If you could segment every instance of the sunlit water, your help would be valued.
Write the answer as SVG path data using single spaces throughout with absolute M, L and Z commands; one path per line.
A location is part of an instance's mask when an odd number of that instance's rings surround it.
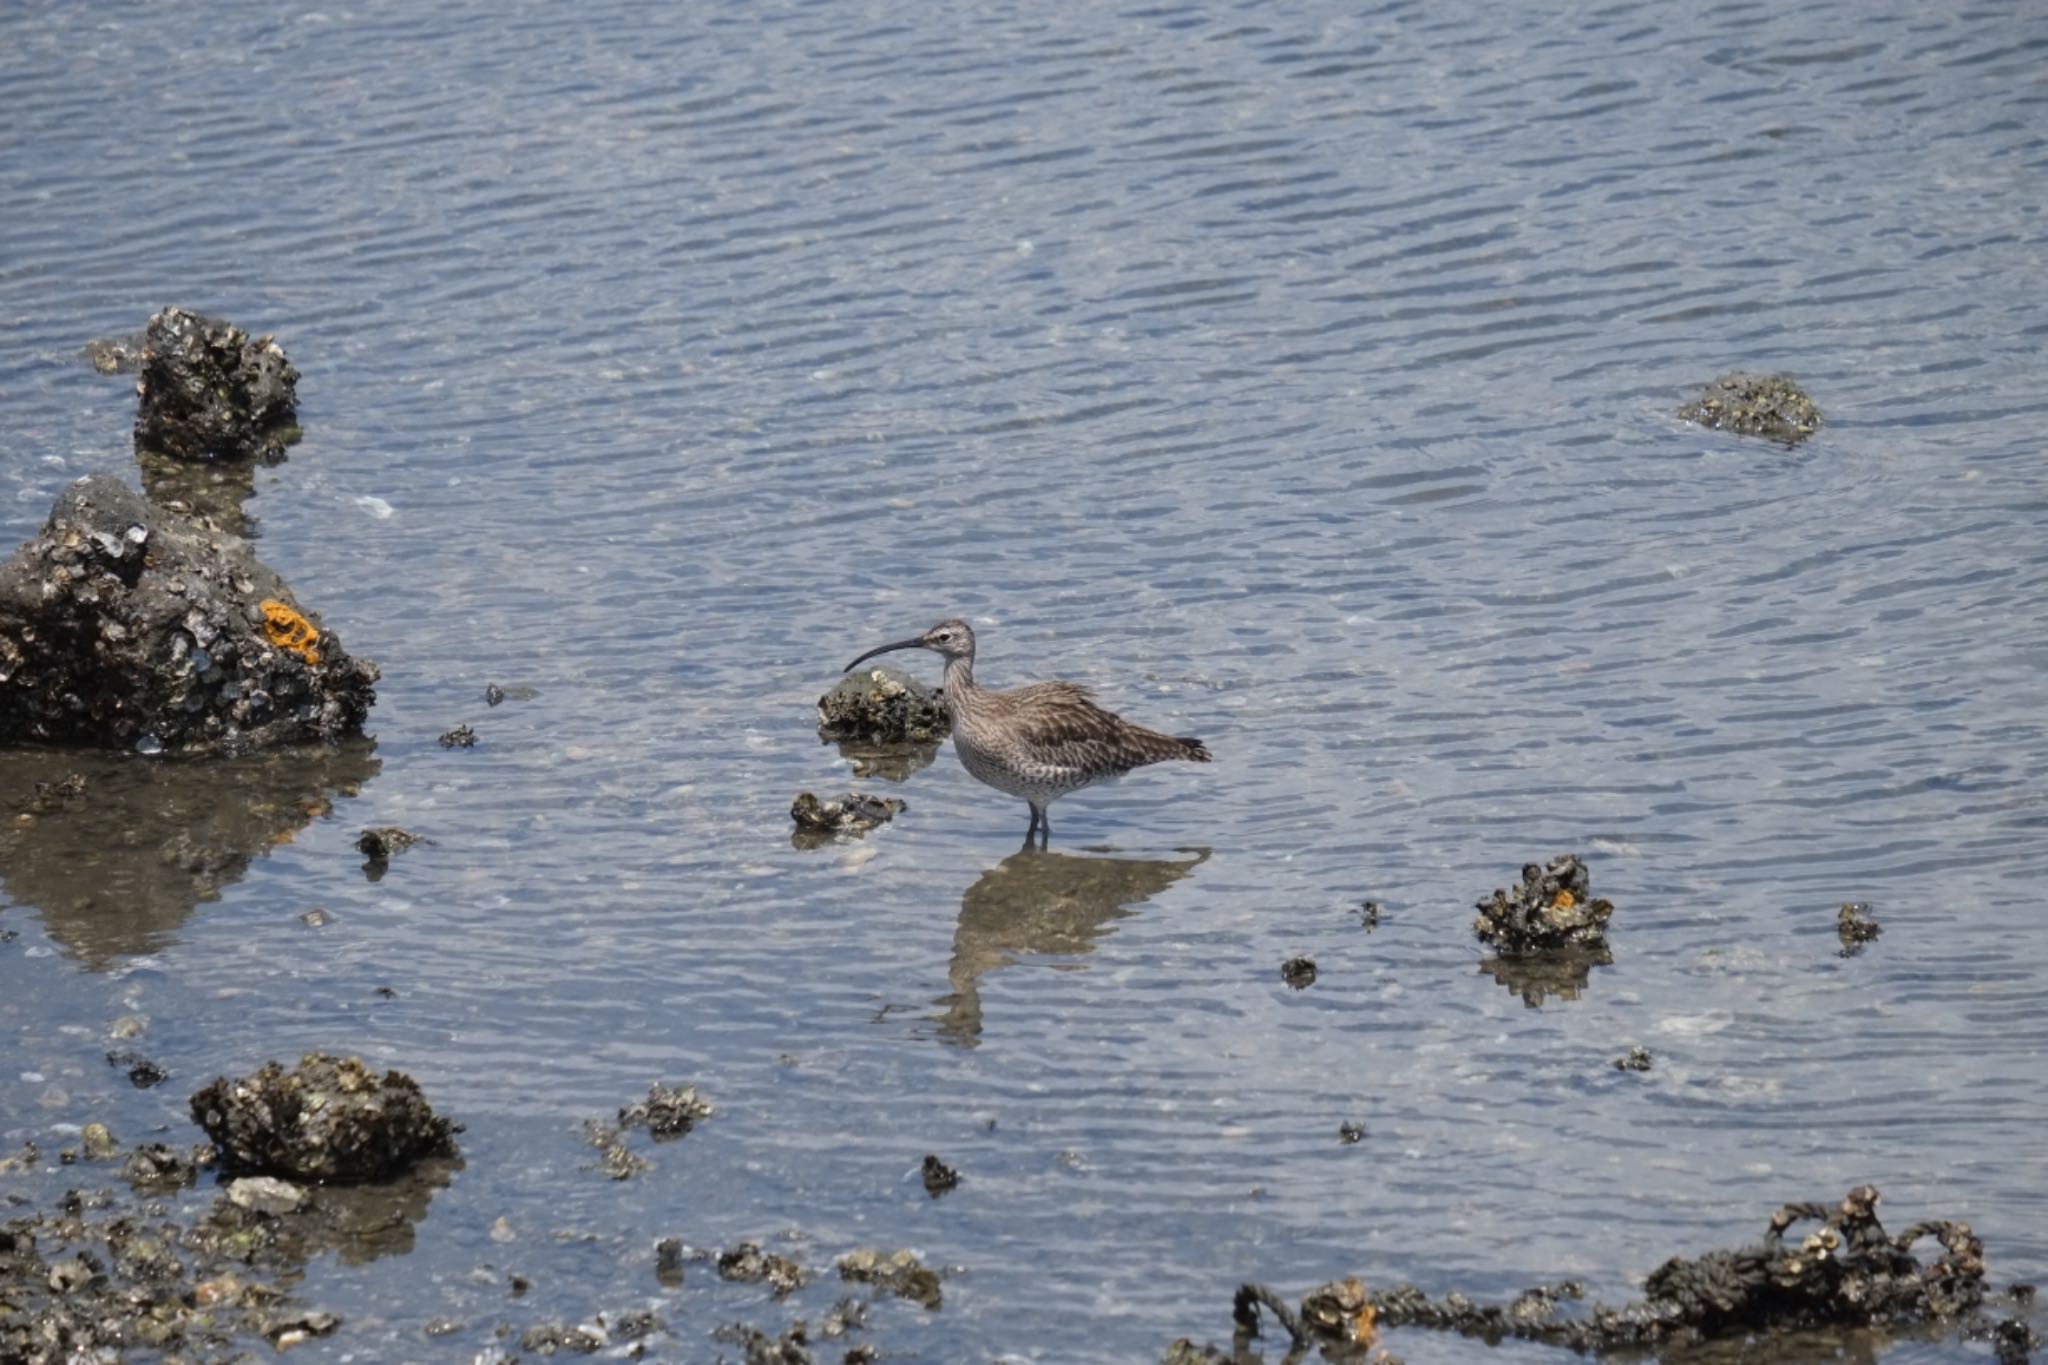
M 680 1289 L 656 1281 L 653 1242 L 765 1240 L 817 1269 L 856 1245 L 911 1246 L 952 1274 L 939 1313 L 885 1301 L 867 1336 L 899 1360 L 1138 1361 L 1180 1334 L 1223 1340 L 1240 1280 L 1295 1294 L 1338 1274 L 1494 1295 L 1571 1274 L 1618 1302 L 1664 1257 L 1752 1240 L 1777 1204 L 1879 1183 L 1892 1222 L 1958 1216 L 1984 1235 L 1997 1282 L 2048 1275 L 2041 874 L 2048 865 L 2048 469 L 2041 460 L 2047 18 L 2034 6 L 1300 4 L 1273 6 L 653 6 L 53 7 L 1 17 L 0 541 L 31 536 L 66 481 L 102 469 L 131 477 L 132 388 L 75 356 L 173 302 L 276 333 L 300 369 L 305 440 L 249 503 L 262 554 L 353 651 L 383 663 L 374 752 L 232 768 L 99 764 L 86 813 L 1 837 L 0 1147 L 102 1117 L 123 1138 L 195 1139 L 182 1101 L 209 1077 L 321 1047 L 404 1068 L 467 1129 L 463 1170 L 414 1210 L 410 1251 L 316 1265 L 304 1294 L 349 1320 L 305 1359 L 466 1358 L 534 1322 L 656 1304 L 666 1358 L 712 1359 L 717 1323 L 815 1317 L 842 1291 L 829 1277 L 783 1304 L 694 1266 Z M 1069 677 L 1136 719 L 1210 744 L 1213 766 L 1156 768 L 1056 806 L 1054 859 L 1014 860 L 1027 813 L 941 758 L 898 785 L 867 778 L 814 734 L 812 704 L 847 657 L 957 613 L 976 622 L 985 684 Z M 1613 958 L 1572 995 L 1484 972 L 1469 907 L 1529 861 L 1571 849 L 1615 904 Z M 1679 424 L 1676 406 L 1733 366 L 1796 374 L 1829 419 L 1796 453 Z M 719 1112 L 628 1184 L 606 1181 L 577 1131 L 659 1080 L 697 1082 Z M 861 844 L 793 848 L 790 798 L 858 786 L 908 798 L 908 812 Z M 354 835 L 390 823 L 432 838 L 368 879 Z M 1857 958 L 1837 957 L 1835 906 L 1870 900 L 1886 932 Z M 101 1054 L 138 1047 L 174 1074 L 140 1092 Z M 1980 1358 L 1940 1336 L 1887 1348 L 1888 1361 Z M 1475 1346 L 1404 1334 L 1409 1361 L 1469 1360 Z M 965 1177 L 935 1202 L 915 1174 L 930 1151 Z M 1293 992 L 1278 966 L 1305 952 L 1321 974 Z M 1632 1043 L 1657 1057 L 1644 1076 L 1609 1065 Z M 487 682 L 538 690 L 491 709 Z

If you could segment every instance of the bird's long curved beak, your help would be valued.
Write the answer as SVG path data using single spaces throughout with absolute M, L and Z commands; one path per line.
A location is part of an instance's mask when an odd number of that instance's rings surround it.
M 899 650 L 925 647 L 921 636 L 908 639 L 885 645 L 869 650 L 847 665 L 843 672 L 848 672 L 862 663 L 878 655 Z

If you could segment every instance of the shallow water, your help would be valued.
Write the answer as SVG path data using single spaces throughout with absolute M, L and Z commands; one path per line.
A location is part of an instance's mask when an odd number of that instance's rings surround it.
M 955 1274 L 938 1314 L 885 1301 L 869 1336 L 897 1359 L 1147 1360 L 1177 1334 L 1223 1340 L 1241 1279 L 1294 1294 L 1338 1274 L 1489 1294 L 1572 1275 L 1617 1301 L 1666 1256 L 1750 1240 L 1776 1205 L 1877 1182 L 1893 1223 L 1959 1216 L 1984 1235 L 1996 1281 L 2048 1276 L 2043 919 L 2048 773 L 2041 180 L 2048 19 L 2031 7 L 1332 4 L 1261 7 L 499 6 L 395 3 L 319 11 L 56 8 L 0 18 L 0 193 L 10 208 L 0 263 L 0 544 L 27 539 L 67 480 L 132 465 L 132 389 L 75 354 L 173 302 L 276 333 L 299 368 L 305 440 L 247 504 L 265 557 L 353 651 L 384 665 L 373 752 L 226 767 L 92 760 L 89 804 L 0 838 L 0 1148 L 103 1117 L 123 1139 L 194 1137 L 182 1099 L 213 1075 L 323 1047 L 402 1067 L 467 1128 L 464 1166 L 383 1240 L 314 1269 L 305 1295 L 349 1320 L 305 1359 L 465 1358 L 533 1322 L 657 1304 L 672 1358 L 711 1359 L 715 1324 L 822 1313 L 832 1281 L 781 1304 L 693 1265 L 681 1289 L 656 1281 L 652 1243 L 762 1240 L 819 1268 L 855 1245 L 912 1246 Z M 812 704 L 847 657 L 956 613 L 977 623 L 986 684 L 1066 676 L 1142 722 L 1207 740 L 1215 765 L 1153 769 L 1056 806 L 1054 859 L 1016 860 L 1026 813 L 941 759 L 890 784 L 815 739 Z M 1543 999 L 1484 970 L 1469 907 L 1528 862 L 1574 849 L 1615 904 L 1614 963 Z M 1732 366 L 1795 373 L 1829 421 L 1795 452 L 1680 425 L 1678 404 Z M 719 1112 L 624 1186 L 598 1176 L 576 1130 L 659 1080 L 697 1082 Z M 853 785 L 909 799 L 893 826 L 834 850 L 791 846 L 788 801 Z M 370 879 L 352 840 L 387 823 L 431 837 Z M 1886 932 L 1858 957 L 1837 957 L 1834 908 L 1868 899 Z M 1846 1348 L 1901 1361 L 1982 1358 L 1940 1337 Z M 141 1092 L 101 1059 L 140 1047 L 173 1077 Z M 1469 1359 L 1472 1347 L 1408 1333 L 1393 1344 L 1410 1361 Z M 930 1151 L 965 1179 L 935 1202 L 915 1175 Z M 1278 966 L 1303 952 L 1321 974 L 1296 993 Z M 10 798 L 46 759 L 0 759 Z M 1646 1076 L 1608 1064 L 1636 1042 L 1657 1056 Z M 487 708 L 490 681 L 536 693 Z

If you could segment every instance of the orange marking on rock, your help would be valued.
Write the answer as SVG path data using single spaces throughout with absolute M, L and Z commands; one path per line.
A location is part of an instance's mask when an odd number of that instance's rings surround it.
M 261 603 L 266 638 L 273 647 L 297 654 L 310 666 L 319 664 L 319 655 L 316 645 L 319 629 L 298 612 L 281 601 L 267 600 Z

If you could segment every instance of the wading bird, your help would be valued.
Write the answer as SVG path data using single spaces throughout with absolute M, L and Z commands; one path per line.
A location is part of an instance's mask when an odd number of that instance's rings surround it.
M 1144 765 L 1167 760 L 1210 761 L 1211 755 L 1199 739 L 1163 735 L 1131 723 L 1095 704 L 1086 688 L 1055 680 L 998 692 L 978 686 L 973 675 L 976 641 L 968 623 L 956 618 L 939 623 L 920 636 L 881 646 L 857 657 L 845 672 L 882 653 L 915 648 L 928 649 L 944 657 L 943 701 L 951 716 L 955 748 L 966 770 L 979 781 L 1027 802 L 1032 812 L 1024 847 L 1049 844 L 1049 805 L 1056 798 Z

